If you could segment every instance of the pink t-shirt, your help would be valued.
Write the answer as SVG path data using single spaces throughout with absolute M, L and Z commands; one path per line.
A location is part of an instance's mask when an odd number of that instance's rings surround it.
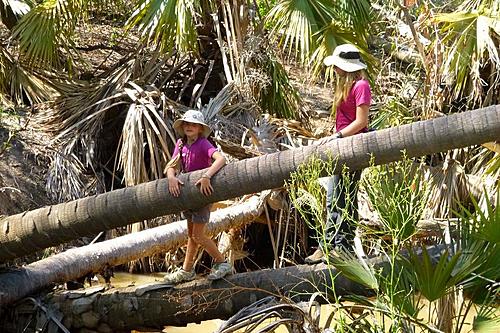
M 203 137 L 199 137 L 195 142 L 190 145 L 184 144 L 182 151 L 182 164 L 183 172 L 189 172 L 202 169 L 209 167 L 212 163 L 212 156 L 217 150 L 207 139 Z M 179 139 L 176 144 L 172 157 L 173 158 L 178 155 L 179 151 L 179 143 L 182 141 Z
M 353 86 L 346 99 L 340 103 L 336 111 L 336 130 L 337 132 L 343 129 L 353 122 L 356 118 L 356 107 L 364 104 L 369 106 L 371 103 L 371 91 L 369 83 L 367 80 L 362 79 L 355 82 Z M 357 133 L 367 132 L 369 130 L 366 127 Z

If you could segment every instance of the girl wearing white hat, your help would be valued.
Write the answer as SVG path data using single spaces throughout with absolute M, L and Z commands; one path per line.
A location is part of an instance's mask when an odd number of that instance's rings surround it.
M 353 44 L 344 44 L 336 47 L 332 55 L 326 57 L 323 62 L 327 66 L 334 66 L 337 80 L 335 88 L 332 110 L 335 114 L 335 127 L 336 133 L 332 136 L 322 139 L 317 143 L 322 144 L 334 139 L 338 139 L 368 131 L 368 115 L 371 102 L 371 91 L 369 82 L 365 78 L 366 65 L 362 59 L 359 51 Z M 357 202 L 357 187 L 362 171 L 355 171 L 342 175 L 334 175 L 330 177 L 327 186 L 326 207 L 327 205 L 326 237 L 319 237 L 324 240 L 315 253 L 305 259 L 306 263 L 312 264 L 325 260 L 324 254 L 341 248 L 348 249 L 351 245 L 354 235 L 355 224 L 358 219 Z M 345 181 L 347 176 L 349 180 Z
M 195 186 L 200 186 L 200 191 L 205 195 L 211 195 L 213 190 L 210 180 L 226 163 L 225 158 L 207 139 L 211 131 L 210 127 L 206 124 L 202 112 L 195 110 L 188 110 L 182 117 L 174 122 L 173 126 L 175 130 L 181 137 L 177 142 L 172 157 L 173 163 L 168 163 L 165 171 L 168 179 L 170 193 L 175 197 L 179 196 L 182 183 L 177 177 L 177 172 L 189 172 L 208 168 L 196 182 Z M 233 270 L 231 265 L 227 263 L 214 242 L 205 232 L 205 226 L 210 216 L 210 204 L 197 210 L 188 210 L 183 212 L 183 217 L 187 219 L 188 229 L 188 244 L 183 267 L 164 277 L 165 283 L 178 283 L 195 279 L 194 260 L 198 246 L 202 246 L 214 259 L 215 263 L 208 278 L 213 280 L 222 278 Z

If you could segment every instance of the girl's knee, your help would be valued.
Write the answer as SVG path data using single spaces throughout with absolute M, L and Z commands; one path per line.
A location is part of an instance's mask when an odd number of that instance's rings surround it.
M 196 234 L 192 236 L 193 241 L 201 245 L 205 243 L 206 241 L 207 236 L 203 234 Z

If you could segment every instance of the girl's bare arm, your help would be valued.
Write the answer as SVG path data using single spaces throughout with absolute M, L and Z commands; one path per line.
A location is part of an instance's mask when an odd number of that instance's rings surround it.
M 215 152 L 211 157 L 215 160 L 210 167 L 205 171 L 201 177 L 194 185 L 200 185 L 200 191 L 205 195 L 211 195 L 213 191 L 213 188 L 211 184 L 210 178 L 222 168 L 226 164 L 226 160 L 224 156 L 219 152 Z
M 224 156 L 219 152 L 217 151 L 213 153 L 212 157 L 214 160 L 212 164 L 204 174 L 210 178 L 215 174 L 226 164 L 226 160 Z

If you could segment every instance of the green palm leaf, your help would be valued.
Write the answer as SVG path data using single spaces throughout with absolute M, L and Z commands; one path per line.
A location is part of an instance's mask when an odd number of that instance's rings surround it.
M 25 98 L 32 105 L 44 101 L 49 100 L 56 95 L 56 91 L 50 83 L 46 75 L 43 77 L 39 74 L 29 71 L 18 62 L 16 62 L 7 50 L 0 46 L 0 94 L 6 95 L 19 104 L 26 104 Z
M 335 11 L 335 16 L 338 21 L 343 22 L 344 26 L 351 27 L 354 33 L 363 39 L 369 35 L 369 30 L 371 19 L 371 8 L 370 1 L 361 0 L 342 0 L 338 1 L 334 1 Z
M 194 13 L 201 13 L 202 8 L 198 0 L 145 0 L 139 2 L 136 10 L 132 15 L 127 24 L 129 28 L 137 26 L 144 40 L 149 43 L 156 43 L 164 53 L 169 53 L 176 49 L 182 53 L 184 53 L 197 50 L 197 40 L 198 34 L 196 29 L 197 19 Z
M 493 244 L 500 244 L 500 209 L 498 209 L 500 206 L 500 193 L 497 191 L 496 199 L 495 203 L 491 202 L 487 194 L 484 197 L 486 202 L 485 203 L 486 211 L 481 210 L 478 203 L 473 199 L 473 203 L 479 216 L 476 220 L 476 226 L 478 234 L 478 238 L 485 240 Z M 472 222 L 470 216 L 466 220 Z
M 264 87 L 260 92 L 259 101 L 262 108 L 271 114 L 284 119 L 295 119 L 300 118 L 300 106 L 303 104 L 301 98 L 298 92 L 291 83 L 288 75 L 282 64 L 273 57 L 268 57 L 261 65 L 263 70 L 270 79 L 270 84 Z
M 331 256 L 329 260 L 331 264 L 337 268 L 341 273 L 351 280 L 361 284 L 369 288 L 374 290 L 378 290 L 380 286 L 378 281 L 377 274 L 373 267 L 366 265 L 368 264 L 361 259 L 358 259 L 354 254 L 346 251 L 339 250 L 337 252 L 337 256 Z
M 500 317 L 498 314 L 498 307 L 495 306 L 495 302 L 494 300 L 491 302 L 487 302 L 479 307 L 477 314 L 474 318 L 473 323 L 473 331 L 480 333 L 492 333 L 500 331 Z M 497 296 L 500 291 L 500 288 L 496 287 L 490 294 L 496 294 Z M 493 299 L 491 296 L 489 299 Z
M 25 61 L 47 67 L 60 65 L 61 61 L 58 51 L 61 47 L 67 52 L 71 52 L 73 47 L 71 37 L 74 32 L 77 22 L 81 14 L 85 12 L 86 8 L 86 1 L 80 0 L 46 0 L 35 7 L 25 15 L 21 19 L 14 29 L 13 37 L 19 40 L 19 47 Z
M 497 45 L 500 38 L 500 12 L 497 1 L 490 1 L 492 6 L 487 8 L 486 4 L 479 6 L 462 6 L 470 11 L 459 10 L 453 13 L 438 14 L 432 20 L 439 25 L 444 36 L 438 42 L 446 47 L 443 66 L 441 68 L 442 75 L 449 78 L 449 82 L 454 82 L 454 98 L 469 97 L 470 102 L 485 105 L 498 102 L 498 98 L 494 93 L 500 79 L 500 58 Z M 483 73 L 489 64 L 491 66 L 490 75 Z M 485 82 L 491 83 L 488 91 L 484 92 Z
M 469 210 L 462 206 L 461 219 L 461 234 L 460 245 L 464 254 L 460 261 L 466 264 L 475 261 L 477 262 L 473 270 L 474 274 L 464 281 L 464 288 L 473 289 L 478 291 L 478 297 L 484 296 L 484 292 L 491 283 L 500 279 L 500 208 L 500 194 L 497 193 L 495 203 L 491 202 L 487 195 L 484 195 L 485 201 L 484 208 L 472 197 L 473 211 Z
M 430 256 L 426 248 L 423 248 L 420 257 L 414 249 L 408 249 L 409 254 L 408 258 L 401 256 L 404 267 L 411 273 L 411 278 L 416 289 L 427 299 L 431 302 L 441 298 L 451 291 L 451 289 L 459 284 L 469 284 L 474 275 L 472 273 L 477 272 L 486 258 L 485 253 L 487 253 L 484 242 L 474 242 L 461 250 L 450 256 L 448 250 L 444 251 L 439 257 L 437 262 Z
M 324 0 L 284 0 L 275 5 L 267 15 L 266 20 L 272 27 L 271 36 L 279 41 L 284 48 L 287 49 L 289 54 L 294 54 L 302 63 L 306 63 L 316 49 L 320 37 L 316 34 L 321 31 L 336 31 L 339 29 L 331 30 L 324 29 L 333 22 L 342 27 L 343 31 L 350 32 L 352 38 L 345 38 L 356 45 L 355 39 L 359 39 L 363 40 L 366 35 L 369 19 L 369 2 L 364 0 L 360 1 L 350 1 L 346 0 L 333 2 Z M 327 50 L 327 53 L 331 53 L 333 48 Z
M 409 249 L 409 258 L 407 259 L 403 257 L 403 262 L 407 270 L 415 273 L 412 277 L 417 290 L 427 299 L 431 302 L 440 298 L 449 292 L 450 288 L 454 286 L 454 280 L 452 276 L 452 273 L 460 256 L 460 252 L 450 258 L 446 250 L 439 258 L 439 260 L 435 265 L 426 248 L 423 248 L 421 259 L 414 249 Z

